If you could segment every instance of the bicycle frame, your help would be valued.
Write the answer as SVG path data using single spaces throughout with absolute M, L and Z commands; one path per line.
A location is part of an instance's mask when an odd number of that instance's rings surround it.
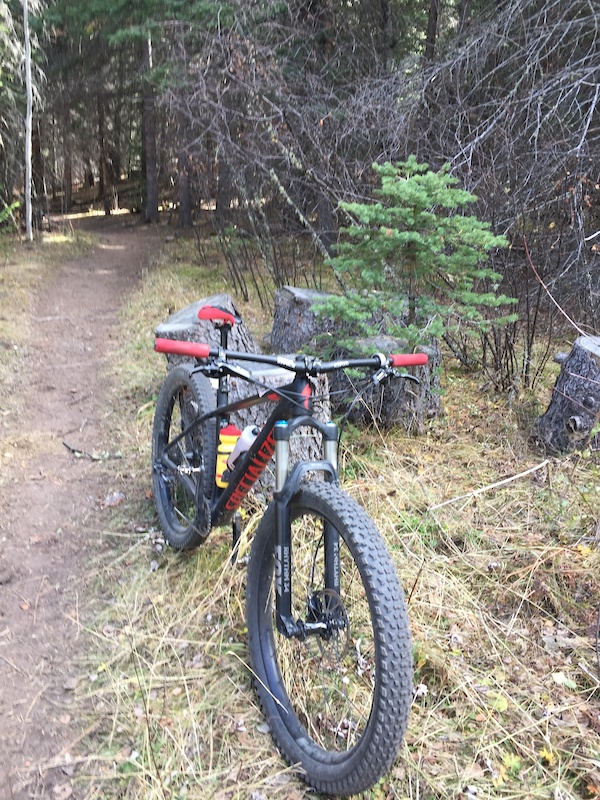
M 217 405 L 215 410 L 196 419 L 169 444 L 161 459 L 168 458 L 168 448 L 174 446 L 197 426 L 212 418 L 217 419 L 216 442 L 218 448 L 220 426 L 227 423 L 231 414 L 264 402 L 279 401 L 250 447 L 239 459 L 225 488 L 217 488 L 215 478 L 216 465 L 209 465 L 212 471 L 206 483 L 212 490 L 209 500 L 211 525 L 220 526 L 230 521 L 270 461 L 274 456 L 276 482 L 274 496 L 276 527 L 275 550 L 276 619 L 278 631 L 286 637 L 303 639 L 310 634 L 317 634 L 327 640 L 335 630 L 346 626 L 342 611 L 329 608 L 326 623 L 314 599 L 306 598 L 308 614 L 314 619 L 294 620 L 292 614 L 292 575 L 291 504 L 305 475 L 310 472 L 323 472 L 325 480 L 337 482 L 337 426 L 333 423 L 316 420 L 312 412 L 312 389 L 308 376 L 353 366 L 360 367 L 367 366 L 377 370 L 373 378 L 376 382 L 382 380 L 390 368 L 427 363 L 427 356 L 423 354 L 385 356 L 379 353 L 371 358 L 344 360 L 317 365 L 304 364 L 300 369 L 294 361 L 282 356 L 262 357 L 262 363 L 283 367 L 296 373 L 294 380 L 279 389 L 272 389 L 232 403 L 228 403 L 229 375 L 235 375 L 255 384 L 250 373 L 224 359 L 252 360 L 248 353 L 236 353 L 227 350 L 228 333 L 237 318 L 225 309 L 206 306 L 197 312 L 200 319 L 211 320 L 220 330 L 220 348 L 212 348 L 208 345 L 156 339 L 155 348 L 159 351 L 195 357 L 197 363 L 196 370 L 211 378 L 218 378 Z M 323 460 L 299 462 L 289 471 L 289 440 L 298 427 L 311 427 L 321 433 L 323 445 Z M 324 551 L 324 584 L 326 595 L 334 600 L 340 596 L 339 532 L 327 522 L 323 529 Z M 212 364 L 200 365 L 198 359 L 217 358 Z M 234 521 L 234 547 L 240 531 Z M 177 463 L 166 465 L 177 472 Z M 410 374 L 403 376 L 416 381 Z
M 398 373 L 397 367 L 425 365 L 425 353 L 362 355 L 330 361 L 303 354 L 284 355 L 238 352 L 227 348 L 228 331 L 241 320 L 225 309 L 204 305 L 197 315 L 220 329 L 220 345 L 186 340 L 155 338 L 155 351 L 194 360 L 190 366 L 174 368 L 159 392 L 152 435 L 153 469 L 152 481 L 159 520 L 168 542 L 180 551 L 203 544 L 213 526 L 233 521 L 233 561 L 237 555 L 241 531 L 240 505 L 273 458 L 276 490 L 253 536 L 246 577 L 246 616 L 250 665 L 258 697 L 276 744 L 290 763 L 299 767 L 309 784 L 329 795 L 360 793 L 376 783 L 392 765 L 405 732 L 412 695 L 413 678 L 410 628 L 402 590 L 386 543 L 366 511 L 338 486 L 338 426 L 314 417 L 313 378 L 346 369 L 366 370 L 366 379 L 349 406 L 348 415 L 372 385 L 379 386 L 392 377 L 419 381 L 414 375 Z M 291 460 L 290 439 L 308 427 L 322 443 L 316 460 Z M 228 425 L 233 415 L 252 416 L 251 407 L 266 403 L 261 430 L 250 427 L 239 434 Z M 278 388 L 251 363 L 287 370 L 291 376 Z M 230 379 L 235 377 L 253 384 L 245 398 L 229 403 Z M 218 381 L 215 408 L 210 381 Z
M 298 376 L 290 383 L 273 392 L 253 395 L 230 404 L 225 402 L 228 395 L 226 364 L 218 372 L 219 384 L 216 410 L 196 418 L 170 442 L 163 456 L 195 428 L 210 419 L 217 418 L 217 440 L 221 424 L 228 421 L 232 413 L 280 398 L 249 449 L 241 455 L 230 477 L 227 487 L 220 489 L 216 487 L 214 469 L 208 479 L 214 488 L 210 504 L 212 525 L 219 526 L 229 522 L 270 461 L 275 456 L 275 492 L 273 498 L 276 510 L 276 537 L 275 562 L 277 595 L 276 602 L 277 628 L 284 636 L 302 638 L 313 632 L 326 637 L 331 630 L 323 622 L 294 620 L 292 615 L 291 560 L 292 551 L 290 502 L 298 490 L 303 477 L 310 472 L 322 472 L 327 480 L 337 482 L 337 426 L 332 422 L 323 422 L 312 416 L 312 388 L 307 376 Z M 310 427 L 321 432 L 324 458 L 318 461 L 306 461 L 297 463 L 290 473 L 289 466 L 289 444 L 291 436 L 300 427 Z M 340 591 L 339 536 L 335 529 L 327 525 L 324 531 L 325 543 L 325 587 L 334 596 L 338 596 Z M 198 366 L 197 370 L 213 377 L 217 368 Z

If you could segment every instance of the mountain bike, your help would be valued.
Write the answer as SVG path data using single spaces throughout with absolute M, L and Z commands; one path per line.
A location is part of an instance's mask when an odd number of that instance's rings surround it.
M 426 354 L 383 355 L 328 361 L 305 355 L 266 355 L 227 350 L 228 333 L 240 319 L 223 309 L 205 305 L 197 314 L 220 329 L 220 346 L 157 337 L 154 348 L 159 352 L 189 357 L 193 363 L 172 367 L 158 395 L 153 430 L 153 489 L 157 512 L 167 541 L 176 548 L 185 549 L 204 543 L 212 527 L 232 523 L 234 548 L 239 545 L 240 525 L 238 509 L 270 461 L 274 458 L 275 490 L 253 537 L 247 571 L 246 608 L 249 654 L 256 692 L 276 745 L 310 785 L 327 795 L 349 795 L 368 789 L 389 770 L 403 739 L 412 698 L 412 655 L 408 618 L 402 591 L 393 562 L 380 533 L 362 507 L 340 488 L 338 480 L 338 427 L 315 416 L 315 398 L 311 378 L 338 370 L 365 370 L 376 384 L 398 374 L 397 367 L 426 364 Z M 289 445 L 293 433 L 313 428 L 322 444 L 322 459 L 291 464 Z M 230 425 L 231 414 L 261 403 L 275 404 L 263 427 L 241 431 Z M 258 379 L 243 365 L 248 362 L 290 372 L 291 382 L 276 388 Z M 229 403 L 229 376 L 235 376 L 258 386 L 257 393 Z

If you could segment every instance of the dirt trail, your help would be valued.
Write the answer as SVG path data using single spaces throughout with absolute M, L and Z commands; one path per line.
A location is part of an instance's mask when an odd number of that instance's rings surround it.
M 11 422 L 11 472 L 3 476 L 0 507 L 0 800 L 65 799 L 78 796 L 71 783 L 68 761 L 80 728 L 72 698 L 77 678 L 77 659 L 81 652 L 77 615 L 81 576 L 86 572 L 89 537 L 85 531 L 107 489 L 98 483 L 98 465 L 86 457 L 78 458 L 63 443 L 89 453 L 105 449 L 99 424 L 102 414 L 106 360 L 106 344 L 119 310 L 158 244 L 157 230 L 139 226 L 124 226 L 122 218 L 89 218 L 81 226 L 99 235 L 99 245 L 85 257 L 68 263 L 38 290 L 25 370 L 17 377 L 16 388 L 24 414 Z

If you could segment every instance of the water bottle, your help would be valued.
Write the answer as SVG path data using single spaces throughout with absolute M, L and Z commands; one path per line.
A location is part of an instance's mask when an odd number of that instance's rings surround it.
M 232 453 L 241 435 L 241 431 L 233 425 L 228 425 L 221 429 L 219 435 L 219 442 L 217 450 L 216 467 L 216 485 L 221 488 L 225 488 L 228 484 L 227 459 Z
M 227 466 L 231 473 L 234 468 L 239 457 L 249 449 L 259 432 L 259 428 L 253 425 L 250 425 L 244 428 L 227 460 Z

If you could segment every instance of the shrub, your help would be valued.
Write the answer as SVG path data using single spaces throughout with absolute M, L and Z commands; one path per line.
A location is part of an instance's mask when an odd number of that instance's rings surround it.
M 383 330 L 401 337 L 410 344 L 441 337 L 455 325 L 486 326 L 485 310 L 509 304 L 515 300 L 497 292 L 501 276 L 484 262 L 495 249 L 507 246 L 506 238 L 491 233 L 489 224 L 464 213 L 464 209 L 476 200 L 475 196 L 457 187 L 457 179 L 450 175 L 448 165 L 436 173 L 412 156 L 404 163 L 373 165 L 382 185 L 374 191 L 378 202 L 343 203 L 342 208 L 356 223 L 342 229 L 342 239 L 336 248 L 336 254 L 329 262 L 346 286 L 345 295 L 325 300 L 319 307 L 320 312 L 342 323 L 350 323 L 358 335 L 370 335 Z
M 1 199 L 0 201 L 3 203 L 4 207 L 0 209 L 0 233 L 10 227 L 16 227 L 16 224 L 14 216 L 14 211 L 19 207 L 19 203 L 16 202 L 10 205 L 6 205 Z

